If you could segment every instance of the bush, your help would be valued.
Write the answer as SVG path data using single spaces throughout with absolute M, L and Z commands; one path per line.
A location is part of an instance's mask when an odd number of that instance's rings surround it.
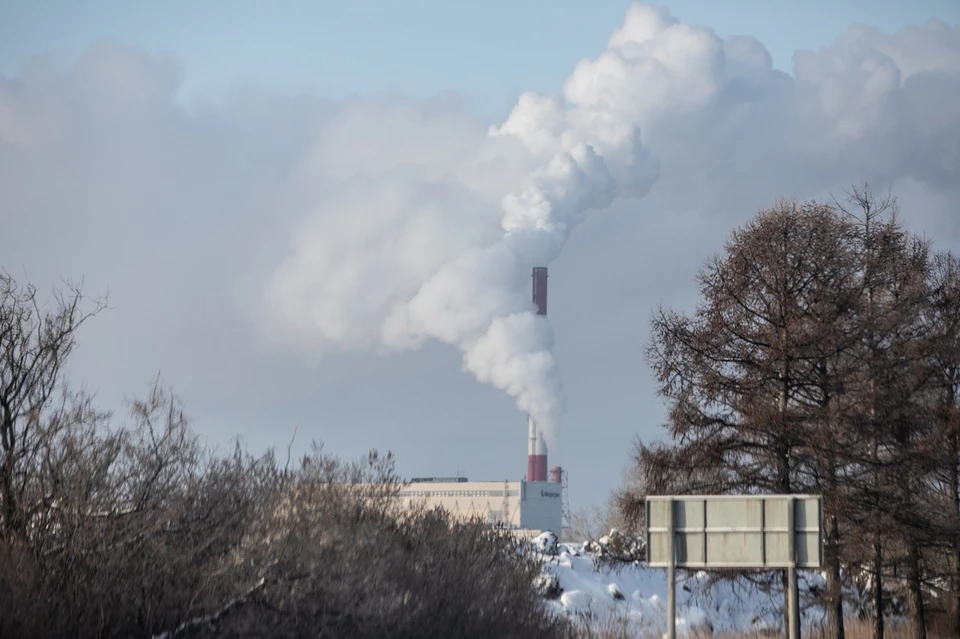
M 103 299 L 89 307 L 78 286 L 54 293 L 52 306 L 39 302 L 34 286 L 22 286 L 0 270 L 0 550 L 0 637 L 320 637 L 564 637 L 571 627 L 547 612 L 534 583 L 541 566 L 505 533 L 491 530 L 479 522 L 453 523 L 444 512 L 404 509 L 397 498 L 400 486 L 391 457 L 372 453 L 363 461 L 349 464 L 325 454 L 319 445 L 292 468 L 278 465 L 272 451 L 257 459 L 237 447 L 227 456 L 203 448 L 190 430 L 179 400 L 157 380 L 147 399 L 131 403 L 132 425 L 113 430 L 109 415 L 95 410 L 89 396 L 68 391 L 60 376 L 80 326 L 107 306 Z
M 454 523 L 445 512 L 403 508 L 396 496 L 401 486 L 393 471 L 393 459 L 373 453 L 361 463 L 348 464 L 324 454 L 319 446 L 293 470 L 282 470 L 271 453 L 256 459 L 238 449 L 229 457 L 217 457 L 200 449 L 181 421 L 173 420 L 159 434 L 146 430 L 110 434 L 73 460 L 72 468 L 87 469 L 105 462 L 103 473 L 62 474 L 73 486 L 88 481 L 87 490 L 69 493 L 45 513 L 45 526 L 22 545 L 3 543 L 0 555 L 0 635 L 22 637 L 249 637 L 258 636 L 305 637 L 563 637 L 571 634 L 565 622 L 547 613 L 535 585 L 540 563 L 521 552 L 517 541 L 478 522 Z M 98 509 L 89 508 L 91 491 L 113 495 L 95 500 Z M 99 457 L 105 449 L 113 450 L 107 462 Z

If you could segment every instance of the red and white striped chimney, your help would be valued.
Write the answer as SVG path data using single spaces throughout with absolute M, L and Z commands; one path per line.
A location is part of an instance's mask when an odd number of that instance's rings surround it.
M 528 416 L 529 439 L 528 448 L 528 456 L 527 481 L 547 481 L 547 451 L 545 442 L 543 438 L 540 434 L 537 426 L 532 417 Z
M 527 481 L 547 481 L 548 465 L 546 443 L 532 417 L 528 415 L 528 426 L 529 432 Z M 548 273 L 546 267 L 534 267 L 532 274 L 533 285 L 532 290 L 532 300 L 537 310 L 537 315 L 547 315 L 547 283 Z

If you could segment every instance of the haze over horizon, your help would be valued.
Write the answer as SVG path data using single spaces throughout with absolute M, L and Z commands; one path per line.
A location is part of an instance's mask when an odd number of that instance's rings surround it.
M 332 3 L 238 4 L 173 2 L 137 15 L 120 2 L 66 3 L 6 3 L 0 10 L 0 267 L 47 290 L 62 278 L 84 278 L 87 292 L 109 291 L 112 309 L 83 327 L 69 374 L 122 416 L 122 399 L 144 393 L 158 370 L 182 397 L 199 433 L 222 446 L 238 435 L 257 451 L 273 445 L 283 452 L 296 430 L 295 452 L 320 439 L 330 452 L 350 458 L 374 448 L 394 451 L 402 476 L 463 474 L 473 479 L 516 479 L 525 472 L 527 409 L 555 416 L 559 425 L 549 460 L 568 469 L 573 506 L 601 502 L 618 483 L 634 437 L 658 438 L 664 415 L 643 358 L 650 312 L 658 305 L 685 307 L 696 301 L 695 272 L 734 228 L 779 197 L 827 197 L 864 180 L 899 197 L 905 225 L 934 239 L 936 249 L 960 248 L 960 5 L 949 2 L 858 2 L 832 12 L 828 3 L 736 3 L 736 12 L 707 2 L 599 3 L 595 9 L 543 2 L 464 8 L 429 1 L 402 13 L 392 3 L 368 3 L 363 13 Z M 527 318 L 530 264 L 550 265 L 549 325 Z

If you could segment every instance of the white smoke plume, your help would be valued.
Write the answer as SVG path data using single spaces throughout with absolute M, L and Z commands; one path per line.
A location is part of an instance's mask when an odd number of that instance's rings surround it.
M 591 211 L 606 208 L 619 194 L 643 195 L 654 181 L 657 168 L 641 145 L 639 129 L 627 121 L 612 119 L 601 111 L 564 105 L 560 98 L 525 94 L 504 125 L 493 128 L 461 166 L 459 176 L 448 185 L 442 176 L 427 187 L 427 191 L 461 190 L 439 201 L 426 195 L 408 196 L 402 183 L 381 193 L 363 186 L 333 217 L 335 221 L 351 214 L 364 217 L 370 227 L 355 240 L 373 241 L 393 259 L 375 262 L 403 274 L 372 271 L 350 253 L 358 242 L 345 241 L 341 259 L 327 245 L 319 250 L 308 238 L 330 232 L 328 215 L 321 230 L 304 229 L 299 251 L 279 268 L 271 282 L 267 304 L 282 309 L 292 324 L 345 347 L 379 345 L 388 349 L 416 348 L 429 338 L 444 341 L 464 351 L 464 369 L 516 397 L 518 406 L 551 433 L 563 409 L 562 389 L 553 353 L 553 332 L 546 318 L 535 316 L 529 294 L 531 267 L 547 265 L 559 255 L 572 230 Z M 513 159 L 527 168 L 514 187 L 501 194 L 483 180 L 491 161 L 483 156 L 495 153 L 498 146 L 521 156 Z M 486 222 L 494 215 L 500 215 L 499 230 L 493 233 Z
M 550 322 L 533 313 L 529 292 L 531 267 L 548 265 L 559 256 L 573 229 L 592 212 L 606 208 L 619 198 L 645 196 L 663 170 L 674 192 L 697 192 L 699 182 L 722 184 L 724 171 L 759 171 L 764 161 L 757 142 L 790 151 L 790 164 L 832 172 L 840 179 L 856 167 L 855 179 L 923 174 L 926 180 L 957 182 L 958 117 L 928 118 L 930 72 L 954 74 L 940 78 L 939 92 L 957 98 L 957 31 L 934 22 L 923 28 L 937 37 L 931 40 L 908 30 L 898 39 L 866 30 L 854 31 L 829 51 L 797 55 L 795 78 L 773 70 L 769 54 L 760 42 L 744 35 L 721 40 L 713 31 L 680 23 L 661 10 L 635 2 L 599 57 L 582 61 L 567 80 L 562 95 L 523 94 L 505 122 L 483 133 L 451 122 L 446 133 L 457 142 L 440 154 L 416 134 L 421 121 L 392 123 L 407 142 L 408 159 L 389 165 L 367 158 L 349 173 L 358 139 L 344 140 L 346 159 L 336 169 L 347 177 L 336 196 L 303 205 L 313 210 L 295 238 L 295 250 L 271 276 L 265 303 L 284 320 L 273 326 L 294 343 L 391 351 L 415 348 L 434 338 L 463 351 L 463 366 L 480 380 L 505 390 L 551 434 L 564 408 Z M 813 189 L 825 183 L 805 167 Z M 877 154 L 878 147 L 902 150 L 902 154 Z M 920 48 L 905 47 L 903 41 L 918 41 Z
M 640 128 L 628 113 L 581 90 L 585 81 L 574 75 L 566 97 L 524 94 L 504 124 L 492 128 L 460 165 L 456 179 L 467 192 L 463 202 L 474 200 L 489 203 L 472 209 L 453 198 L 445 202 L 397 200 L 393 191 L 381 198 L 364 190 L 357 212 L 375 223 L 386 217 L 379 242 L 398 259 L 389 268 L 409 267 L 402 285 L 389 276 L 386 291 L 363 278 L 364 266 L 354 261 L 338 262 L 333 255 L 307 243 L 274 274 L 268 303 L 281 309 L 293 324 L 343 346 L 376 342 L 389 349 L 413 348 L 432 338 L 452 344 L 463 352 L 465 370 L 514 396 L 520 409 L 530 414 L 551 436 L 563 409 L 562 387 L 553 353 L 553 332 L 546 318 L 535 316 L 529 295 L 531 267 L 547 265 L 558 256 L 574 228 L 592 211 L 607 208 L 619 195 L 643 196 L 656 179 L 658 166 L 642 145 Z M 494 214 L 500 216 L 499 233 L 469 232 Z M 492 165 L 498 162 L 520 178 L 489 181 Z M 622 51 L 627 41 L 615 35 L 610 51 Z M 393 223 L 401 226 L 399 236 L 390 231 Z

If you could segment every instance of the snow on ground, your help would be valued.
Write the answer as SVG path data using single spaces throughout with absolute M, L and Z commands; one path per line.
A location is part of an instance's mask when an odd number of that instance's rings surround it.
M 547 600 L 547 605 L 558 614 L 567 615 L 598 628 L 611 626 L 626 630 L 628 636 L 656 636 L 666 632 L 666 573 L 665 569 L 649 568 L 640 561 L 604 563 L 600 558 L 606 552 L 603 543 L 558 543 L 554 533 L 544 533 L 531 541 L 531 549 L 543 560 L 543 573 L 537 583 Z M 714 632 L 771 630 L 781 627 L 783 598 L 780 591 L 765 593 L 746 580 L 718 580 L 714 574 L 677 571 L 677 636 L 689 636 L 699 629 L 712 628 Z M 800 598 L 825 584 L 821 573 L 800 573 Z M 821 623 L 823 610 L 812 607 L 804 610 L 804 625 Z

